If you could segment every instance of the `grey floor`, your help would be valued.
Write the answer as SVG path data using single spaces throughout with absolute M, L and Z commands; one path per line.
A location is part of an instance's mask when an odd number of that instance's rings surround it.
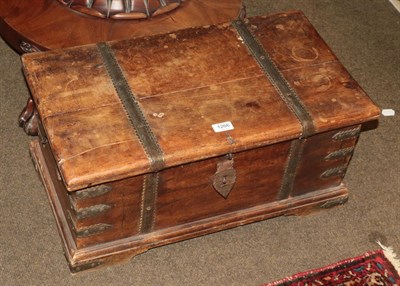
M 17 117 L 28 96 L 28 91 L 21 73 L 19 56 L 0 40 L 0 124 L 1 128 L 0 163 L 0 285 L 257 285 L 284 277 L 297 272 L 319 267 L 380 248 L 370 238 L 377 233 L 386 244 L 400 253 L 400 154 L 399 149 L 400 127 L 400 14 L 388 0 L 247 0 L 248 15 L 266 14 L 298 8 L 304 12 L 352 75 L 380 107 L 396 109 L 397 115 L 393 117 L 381 117 L 378 129 L 363 133 L 345 179 L 351 193 L 349 202 L 344 206 L 306 217 L 282 217 L 229 230 L 152 250 L 138 256 L 127 264 L 103 269 L 99 271 L 70 275 L 55 224 L 45 193 L 28 155 L 29 139 L 17 125 Z

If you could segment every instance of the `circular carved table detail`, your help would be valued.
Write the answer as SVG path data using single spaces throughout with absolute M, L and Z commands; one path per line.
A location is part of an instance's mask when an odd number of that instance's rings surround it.
M 123 19 L 142 19 L 159 15 L 169 12 L 177 8 L 184 0 L 107 0 L 56 0 L 72 9 L 85 14 L 102 18 Z
M 3 39 L 19 53 L 31 51 L 56 49 L 108 41 L 166 33 L 191 27 L 209 25 L 232 21 L 242 12 L 242 0 L 116 0 L 14 0 L 12 1 L 0 1 L 0 33 Z M 136 14 L 143 10 L 144 5 L 146 19 L 121 19 L 128 14 L 128 10 L 132 11 L 133 7 Z M 81 14 L 84 12 L 82 7 L 87 7 L 86 14 Z M 99 15 L 97 17 L 89 16 L 90 13 Z M 89 13 L 88 5 L 93 10 Z

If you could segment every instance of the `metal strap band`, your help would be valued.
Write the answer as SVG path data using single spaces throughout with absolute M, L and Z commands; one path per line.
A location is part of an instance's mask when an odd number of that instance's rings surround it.
M 156 206 L 155 201 L 157 196 L 159 177 L 159 173 L 151 173 L 144 176 L 143 181 L 142 199 L 141 214 L 140 219 L 139 230 L 142 234 L 151 232 L 153 230 L 155 217 L 155 208 Z
M 152 131 L 141 109 L 139 104 L 131 90 L 122 70 L 109 46 L 105 43 L 99 43 L 97 46 L 103 59 L 104 63 L 118 95 L 124 107 L 130 122 L 150 162 L 150 167 L 152 171 L 159 171 L 165 166 L 163 152 L 160 147 L 155 136 Z
M 354 151 L 354 146 L 346 148 L 345 148 L 338 150 L 332 152 L 327 155 L 326 155 L 324 159 L 327 161 L 328 160 L 334 160 L 347 157 L 352 155 Z
M 252 55 L 269 79 L 283 100 L 296 116 L 302 125 L 302 138 L 308 137 L 315 133 L 315 128 L 311 116 L 292 87 L 289 84 L 272 60 L 261 44 L 256 39 L 243 21 L 239 19 L 232 22 L 232 26 L 236 29 L 245 44 Z
M 286 165 L 285 171 L 283 176 L 280 190 L 278 194 L 278 200 L 287 199 L 290 195 L 293 189 L 294 182 L 298 166 L 301 159 L 305 143 L 307 139 L 299 139 L 297 140 L 293 140 L 291 143 L 290 149 Z
M 336 141 L 341 141 L 349 139 L 353 139 L 357 138 L 360 134 L 361 130 L 361 125 L 358 125 L 357 127 L 350 129 L 341 130 L 333 135 L 332 139 Z

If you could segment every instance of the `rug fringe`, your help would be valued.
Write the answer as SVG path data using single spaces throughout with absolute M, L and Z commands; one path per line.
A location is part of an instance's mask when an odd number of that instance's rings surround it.
M 377 241 L 378 244 L 382 249 L 384 253 L 387 258 L 391 263 L 394 267 L 395 269 L 398 273 L 399 276 L 400 274 L 400 261 L 393 249 L 392 247 L 388 247 L 383 245 L 380 241 Z

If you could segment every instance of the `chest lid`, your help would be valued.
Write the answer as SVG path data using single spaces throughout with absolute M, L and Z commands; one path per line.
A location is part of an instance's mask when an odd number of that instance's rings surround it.
M 68 190 L 72 191 L 95 184 L 161 170 L 165 168 L 306 136 L 375 119 L 379 116 L 379 110 L 344 68 L 302 13 L 294 11 L 275 15 L 235 21 L 224 25 L 187 29 L 168 34 L 23 55 L 24 72 L 57 163 Z

